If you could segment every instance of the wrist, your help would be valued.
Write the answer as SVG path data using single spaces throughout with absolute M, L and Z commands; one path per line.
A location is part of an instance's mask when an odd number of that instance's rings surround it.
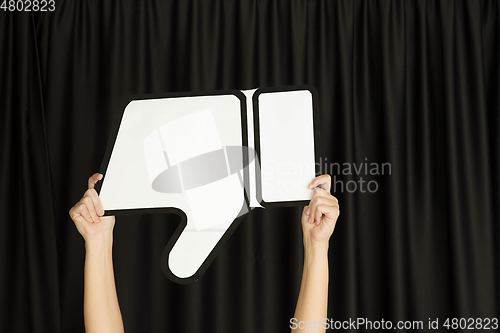
M 318 240 L 317 238 L 311 237 L 311 235 L 304 235 L 303 242 L 304 248 L 307 252 L 307 250 L 317 252 L 328 251 L 329 245 L 329 239 L 324 240 L 322 239 Z
M 304 275 L 303 279 L 312 274 L 315 275 L 317 274 L 319 269 L 322 273 L 324 268 L 328 269 L 328 243 L 311 242 L 304 244 Z
M 304 239 L 304 251 L 305 257 L 310 258 L 326 258 L 328 253 L 329 246 L 329 242 L 319 242 L 312 240 L 308 239 Z
M 103 250 L 108 250 L 112 248 L 113 239 L 112 235 L 96 235 L 96 236 L 89 239 L 86 239 L 85 243 L 86 251 Z

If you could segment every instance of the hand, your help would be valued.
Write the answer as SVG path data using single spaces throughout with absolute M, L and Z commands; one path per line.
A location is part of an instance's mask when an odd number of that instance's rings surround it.
M 308 206 L 304 207 L 302 215 L 302 225 L 304 237 L 304 246 L 310 246 L 319 245 L 324 246 L 328 246 L 329 239 L 333 232 L 340 213 L 338 201 L 335 197 L 330 194 L 331 182 L 331 177 L 328 175 L 322 175 L 317 177 L 309 184 L 309 188 L 314 190 L 313 196 Z M 321 184 L 323 188 L 317 188 Z
M 79 232 L 83 237 L 87 244 L 98 242 L 112 242 L 112 233 L 115 222 L 115 216 L 102 217 L 104 214 L 104 210 L 101 203 L 95 188 L 96 183 L 103 178 L 103 175 L 96 173 L 88 179 L 88 189 L 82 198 L 69 212 L 70 216 L 74 222 Z

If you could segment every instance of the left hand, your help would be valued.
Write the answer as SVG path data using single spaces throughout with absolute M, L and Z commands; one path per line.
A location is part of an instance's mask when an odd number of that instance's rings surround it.
M 330 175 L 322 175 L 317 177 L 309 184 L 309 188 L 314 191 L 312 198 L 308 206 L 304 207 L 302 215 L 302 225 L 304 237 L 304 245 L 306 246 L 315 245 L 328 246 L 329 240 L 334 230 L 338 218 L 340 214 L 340 210 L 338 200 L 330 194 L 331 184 L 331 179 Z M 317 188 L 321 184 L 323 188 Z
M 95 189 L 96 183 L 103 178 L 103 175 L 96 173 L 88 179 L 88 189 L 78 203 L 70 210 L 69 214 L 78 230 L 88 246 L 95 243 L 106 244 L 111 244 L 113 230 L 115 223 L 115 216 L 110 216 L 104 217 L 104 211 L 99 197 Z

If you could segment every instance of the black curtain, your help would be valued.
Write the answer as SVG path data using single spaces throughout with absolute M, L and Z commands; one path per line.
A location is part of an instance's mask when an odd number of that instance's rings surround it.
M 374 321 L 422 321 L 426 332 L 429 320 L 439 319 L 441 332 L 446 318 L 499 318 L 500 280 L 500 177 L 500 2 L 496 0 L 429 0 L 315 1 L 295 0 L 69 1 L 57 0 L 55 12 L 35 13 L 0 11 L 0 195 L 0 331 L 5 332 L 83 332 L 83 281 L 84 243 L 67 213 L 84 192 L 88 176 L 99 170 L 113 119 L 122 100 L 132 94 L 233 89 L 309 84 L 319 91 L 323 162 L 334 180 L 334 194 L 339 200 L 343 211 L 329 245 L 330 280 L 328 317 L 337 320 L 364 318 Z M 245 218 L 202 278 L 188 287 L 172 283 L 161 272 L 160 254 L 180 221 L 171 216 L 134 216 L 117 218 L 114 241 L 114 262 L 118 295 L 127 332 L 286 332 L 296 304 L 302 269 L 302 246 L 299 207 L 255 210 Z M 372 164 L 390 163 L 384 174 L 372 172 Z M 360 189 L 361 181 L 371 182 L 370 191 Z M 358 175 L 352 166 L 364 168 Z

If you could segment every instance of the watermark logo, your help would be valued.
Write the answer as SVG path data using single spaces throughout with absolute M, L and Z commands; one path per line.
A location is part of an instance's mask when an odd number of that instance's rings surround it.
M 319 162 L 315 163 L 317 175 L 329 174 L 332 180 L 331 189 L 333 193 L 352 193 L 356 192 L 365 193 L 374 193 L 378 191 L 380 187 L 378 182 L 382 176 L 390 176 L 392 173 L 392 167 L 391 163 L 385 162 L 373 162 L 366 158 L 361 162 L 329 162 L 327 157 L 320 157 Z M 270 165 L 266 163 L 262 163 L 262 178 L 268 188 L 273 189 L 277 188 L 292 192 L 302 188 L 307 188 L 308 182 L 297 182 L 293 180 L 294 176 L 306 174 L 313 172 L 312 165 L 308 164 L 284 163 L 275 162 Z
M 315 163 L 319 174 L 329 174 L 332 178 L 332 193 L 353 193 L 357 191 L 364 193 L 376 193 L 379 189 L 378 181 L 372 178 L 380 176 L 390 176 L 392 173 L 392 167 L 390 163 L 386 162 L 372 162 L 365 158 L 363 162 L 358 163 L 354 162 L 328 162 L 328 158 L 321 158 L 319 163 Z M 345 180 L 346 177 L 350 178 L 355 177 L 355 179 Z

